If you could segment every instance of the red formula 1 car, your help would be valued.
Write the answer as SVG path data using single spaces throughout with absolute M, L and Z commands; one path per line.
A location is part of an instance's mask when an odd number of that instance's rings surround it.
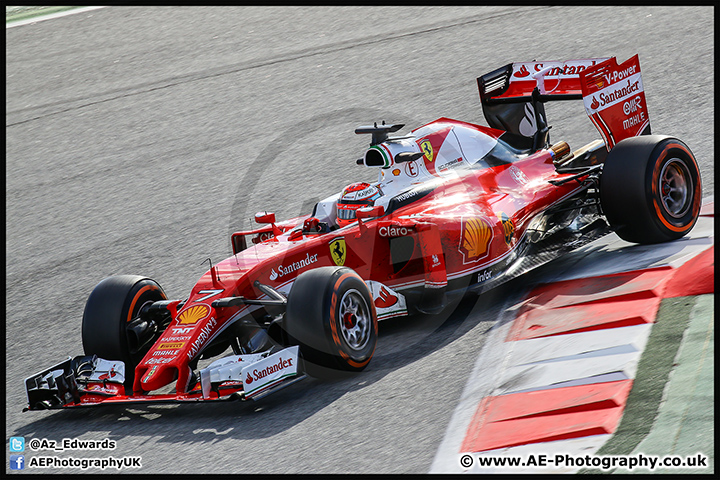
M 380 320 L 417 313 L 438 313 L 468 291 L 483 291 L 613 230 L 624 240 L 643 244 L 668 241 L 684 236 L 695 224 L 701 204 L 701 182 L 696 161 L 688 147 L 678 139 L 651 134 L 637 55 L 619 66 L 614 58 L 553 62 L 512 63 L 477 79 L 481 102 L 489 128 L 443 117 L 400 136 L 393 136 L 403 125 L 376 124 L 358 128 L 355 133 L 371 135 L 371 146 L 357 163 L 380 171 L 377 183 L 356 183 L 316 204 L 311 214 L 279 223 L 271 212 L 256 214 L 257 229 L 232 234 L 233 256 L 213 266 L 200 278 L 186 299 L 169 300 L 156 282 L 141 276 L 115 276 L 104 280 L 89 294 L 82 322 L 83 356 L 72 357 L 25 380 L 29 410 L 138 402 L 193 402 L 259 398 L 309 375 L 320 376 L 332 370 L 362 371 L 373 358 Z M 544 103 L 570 99 L 582 100 L 590 118 L 603 137 L 573 151 L 563 140 L 550 144 Z M 198 361 L 225 353 L 230 347 L 233 353 L 200 368 Z

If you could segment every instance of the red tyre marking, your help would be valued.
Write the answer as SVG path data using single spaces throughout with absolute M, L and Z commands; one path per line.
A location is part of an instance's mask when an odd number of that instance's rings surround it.
M 134 309 L 136 303 L 139 298 L 142 294 L 143 293 L 148 290 L 158 290 L 156 286 L 150 285 L 146 285 L 139 290 L 133 299 L 128 312 L 128 317 L 125 323 L 129 323 L 132 319 L 132 313 Z
M 347 355 L 343 352 L 341 348 L 342 344 L 337 331 L 336 324 L 336 309 L 338 298 L 336 293 L 339 286 L 347 277 L 355 276 L 351 273 L 346 273 L 337 279 L 332 288 L 332 297 L 330 311 L 330 323 L 333 342 L 335 343 L 338 348 L 339 352 L 343 358 L 347 358 Z
M 658 194 L 657 190 L 658 178 L 660 170 L 656 168 L 653 172 L 652 184 L 653 200 L 653 204 L 658 218 L 665 227 L 674 232 L 683 232 L 689 230 L 693 223 L 683 226 L 677 227 L 669 223 L 665 218 L 662 212 L 662 209 L 658 203 L 657 198 Z M 695 166 L 698 171 L 697 165 L 691 153 L 684 146 L 677 144 L 668 144 L 663 150 L 660 155 L 662 159 L 670 148 L 677 148 L 687 153 L 689 158 Z M 695 194 L 693 204 L 693 212 L 695 213 L 699 212 L 700 202 L 700 195 L 698 192 L 701 183 L 697 180 L 695 187 Z
M 336 328 L 336 309 L 338 297 L 335 293 L 340 284 L 348 277 L 353 277 L 362 279 L 356 274 L 352 272 L 348 272 L 340 277 L 333 286 L 333 294 L 331 303 L 330 318 L 330 322 L 333 341 L 334 342 L 341 357 L 351 366 L 355 368 L 360 368 L 368 364 L 372 357 L 372 353 L 374 353 L 374 349 L 370 356 L 364 362 L 357 362 L 351 359 L 342 349 L 342 343 Z M 375 332 L 377 335 L 377 325 L 374 325 Z

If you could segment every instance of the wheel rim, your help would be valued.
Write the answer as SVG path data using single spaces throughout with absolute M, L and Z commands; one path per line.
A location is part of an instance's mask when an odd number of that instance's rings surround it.
M 352 350 L 359 351 L 363 349 L 369 342 L 372 322 L 370 311 L 366 302 L 360 292 L 354 289 L 349 289 L 343 296 L 339 306 L 340 329 L 342 335 L 346 343 Z
M 680 218 L 686 213 L 690 207 L 690 193 L 692 190 L 692 181 L 689 170 L 685 164 L 678 159 L 673 159 L 664 165 L 659 180 L 659 190 L 662 203 L 665 210 L 669 215 L 675 218 Z

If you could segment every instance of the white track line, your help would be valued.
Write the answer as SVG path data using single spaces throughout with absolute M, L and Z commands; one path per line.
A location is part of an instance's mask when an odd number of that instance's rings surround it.
M 40 15 L 23 20 L 16 21 L 12 21 L 6 24 L 6 29 L 30 24 L 74 14 L 81 13 L 103 8 L 106 8 L 106 6 L 91 6 L 89 7 L 79 8 L 61 12 L 45 15 L 40 14 Z

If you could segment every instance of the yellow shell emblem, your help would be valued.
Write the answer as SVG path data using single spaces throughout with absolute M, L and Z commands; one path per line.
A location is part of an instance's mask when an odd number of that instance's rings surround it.
M 463 221 L 459 250 L 463 255 L 465 263 L 476 261 L 488 255 L 490 242 L 493 236 L 492 229 L 486 220 L 479 218 L 470 218 Z
M 210 311 L 209 307 L 202 305 L 193 306 L 181 312 L 178 316 L 178 323 L 183 325 L 194 324 L 206 317 Z

